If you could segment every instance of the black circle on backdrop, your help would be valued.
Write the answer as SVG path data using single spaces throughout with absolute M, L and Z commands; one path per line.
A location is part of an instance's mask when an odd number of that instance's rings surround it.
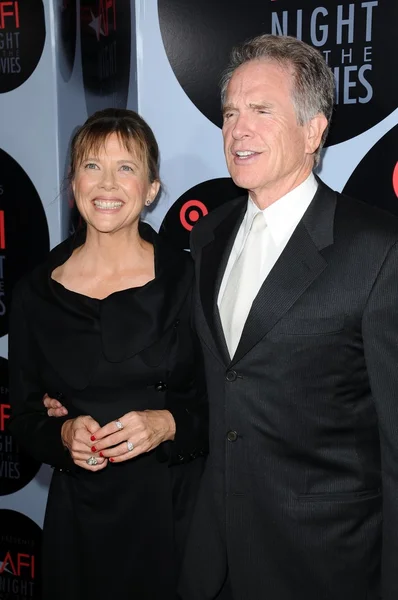
M 190 232 L 198 220 L 216 208 L 229 201 L 247 192 L 234 184 L 231 178 L 220 178 L 206 181 L 199 184 L 186 191 L 171 207 L 165 216 L 158 233 L 162 236 L 171 244 L 179 249 L 189 249 L 189 242 Z
M 41 600 L 41 553 L 42 531 L 37 524 L 24 514 L 12 510 L 2 509 L 0 513 L 0 600 Z
M 109 107 L 126 108 L 128 96 L 130 74 L 131 24 L 130 3 L 123 0 L 81 0 L 80 5 L 81 37 L 81 47 L 83 78 L 87 109 L 89 115 L 96 111 Z
M 344 188 L 344 193 L 358 199 L 398 215 L 398 124 L 375 144 L 358 165 L 352 174 Z
M 36 475 L 41 465 L 42 464 L 34 460 L 20 448 L 7 429 L 7 424 L 10 414 L 10 408 L 8 394 L 8 361 L 4 358 L 0 357 L 0 496 L 17 492 L 28 484 Z
M 76 0 L 58 0 L 59 26 L 60 52 L 58 53 L 59 67 L 63 80 L 66 82 L 70 79 L 73 69 L 75 59 L 77 30 L 77 11 Z
M 301 0 L 298 6 L 296 0 L 246 0 L 244 4 L 239 0 L 230 0 L 224 3 L 211 0 L 157 0 L 161 32 L 165 49 L 172 68 L 181 86 L 198 109 L 215 124 L 221 127 L 220 94 L 218 85 L 222 71 L 226 67 L 232 47 L 257 35 L 265 33 L 285 33 L 301 38 L 306 42 L 317 46 L 324 54 L 332 68 L 336 68 L 336 78 L 339 82 L 336 108 L 327 144 L 332 145 L 349 139 L 367 130 L 389 114 L 398 106 L 398 79 L 392 75 L 398 71 L 398 39 L 395 33 L 395 25 L 398 20 L 398 3 L 376 0 L 372 3 L 355 3 L 350 0 L 318 0 Z
M 49 235 L 46 217 L 40 198 L 32 182 L 21 166 L 9 155 L 0 148 L 0 337 L 8 333 L 8 316 L 9 306 L 13 285 L 24 275 L 45 259 L 49 250 Z
M 17 88 L 21 85 L 30 77 L 37 67 L 43 51 L 46 34 L 44 9 L 42 0 L 13 0 L 6 2 L 0 2 L 0 93 L 8 92 Z

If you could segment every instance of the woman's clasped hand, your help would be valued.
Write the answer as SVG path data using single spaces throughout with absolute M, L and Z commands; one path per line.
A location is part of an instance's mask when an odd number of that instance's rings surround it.
M 90 416 L 82 416 L 68 420 L 62 425 L 61 434 L 64 445 L 69 451 L 76 465 L 94 471 L 100 470 L 107 466 L 108 461 L 116 463 L 126 461 L 153 450 L 162 442 L 173 440 L 175 435 L 175 422 L 168 411 L 160 410 L 147 410 L 143 411 L 130 411 L 117 420 L 109 423 L 102 427 Z M 47 397 L 44 402 L 45 406 L 51 406 L 51 400 Z

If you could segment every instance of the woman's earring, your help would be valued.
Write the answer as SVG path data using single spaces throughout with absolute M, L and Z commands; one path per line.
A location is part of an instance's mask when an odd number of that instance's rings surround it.
M 150 206 L 151 202 L 148 198 L 145 202 L 145 204 L 148 208 Z

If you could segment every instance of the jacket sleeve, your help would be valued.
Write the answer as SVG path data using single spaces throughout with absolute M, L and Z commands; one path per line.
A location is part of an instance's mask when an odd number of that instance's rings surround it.
M 173 415 L 176 425 L 176 432 L 174 441 L 168 444 L 168 457 L 162 460 L 169 460 L 170 465 L 185 463 L 198 457 L 208 455 L 208 400 L 205 381 L 204 363 L 201 346 L 197 335 L 194 320 L 194 292 L 193 285 L 188 294 L 187 307 L 187 317 L 184 321 L 184 335 L 189 337 L 189 344 L 183 344 L 183 348 L 189 348 L 192 353 L 193 375 L 189 388 L 178 392 L 174 391 L 168 397 L 166 407 Z
M 378 417 L 381 457 L 381 467 L 383 506 L 382 560 L 382 600 L 396 600 L 398 596 L 398 572 L 397 568 L 398 558 L 398 242 L 389 251 L 374 284 L 363 315 L 363 338 L 366 364 L 372 393 Z
M 190 390 L 180 395 L 173 394 L 168 409 L 173 415 L 176 425 L 176 432 L 174 441 L 170 445 L 169 465 L 188 462 L 198 457 L 207 455 L 208 451 L 208 400 L 206 391 L 204 369 L 201 349 L 199 342 L 193 332 L 195 375 Z
M 45 390 L 39 374 L 39 354 L 28 325 L 24 302 L 28 295 L 27 287 L 19 284 L 14 291 L 10 317 L 9 348 L 9 395 L 11 410 L 11 415 L 8 425 L 9 430 L 23 448 L 36 460 L 49 464 L 59 469 L 71 470 L 75 468 L 72 458 L 62 443 L 61 434 L 62 425 L 69 417 L 54 418 L 48 417 L 42 403 Z

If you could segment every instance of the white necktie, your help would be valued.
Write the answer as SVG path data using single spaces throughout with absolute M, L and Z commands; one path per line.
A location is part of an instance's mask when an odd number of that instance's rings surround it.
M 260 279 L 261 275 L 262 253 L 261 237 L 267 227 L 263 213 L 258 212 L 254 217 L 245 244 L 230 273 L 220 305 L 220 315 L 224 333 L 231 358 L 235 353 L 248 315 L 254 299 L 261 285 Z

